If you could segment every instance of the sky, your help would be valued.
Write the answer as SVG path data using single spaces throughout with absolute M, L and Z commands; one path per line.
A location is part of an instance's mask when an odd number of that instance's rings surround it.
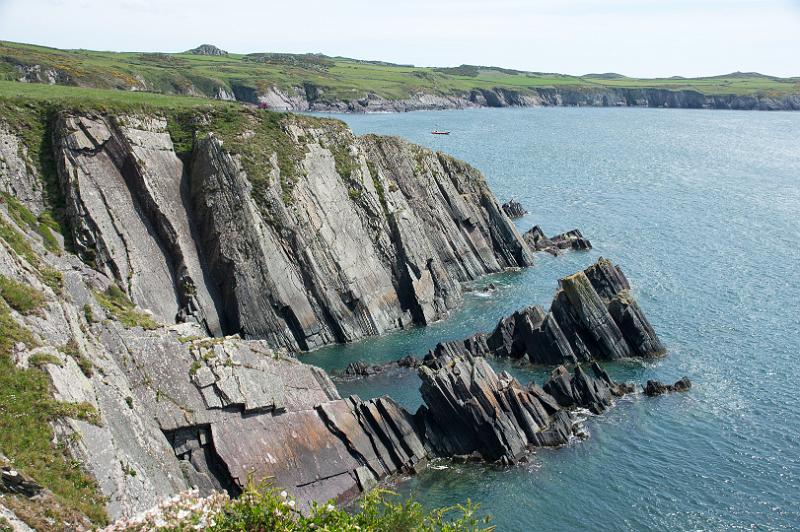
M 406 0 L 398 3 L 379 0 L 226 0 L 0 0 L 0 39 L 59 47 L 122 51 L 183 51 L 205 42 L 233 52 L 308 52 L 426 66 L 488 65 L 532 71 L 577 74 L 615 72 L 638 77 L 692 76 L 713 75 L 738 71 L 800 77 L 800 0 L 528 0 Z

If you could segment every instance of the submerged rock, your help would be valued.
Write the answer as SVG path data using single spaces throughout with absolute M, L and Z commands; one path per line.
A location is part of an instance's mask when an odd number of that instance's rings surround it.
M 584 237 L 578 229 L 574 229 L 565 233 L 559 234 L 549 238 L 545 236 L 540 226 L 536 225 L 523 234 L 524 240 L 533 251 L 544 251 L 553 255 L 558 255 L 563 250 L 569 249 L 580 250 L 584 250 L 593 249 L 590 241 Z
M 652 396 L 656 396 L 672 392 L 684 392 L 690 390 L 692 386 L 691 381 L 685 376 L 671 385 L 662 383 L 661 381 L 655 380 L 648 380 L 643 389 L 645 395 Z
M 502 205 L 502 209 L 508 217 L 513 219 L 523 217 L 527 212 L 521 204 L 515 200 L 512 199 Z
M 378 374 L 393 368 L 404 368 L 413 369 L 419 367 L 423 361 L 410 355 L 408 355 L 397 360 L 376 364 L 372 364 L 362 361 L 350 362 L 343 371 L 336 371 L 332 372 L 332 377 L 342 380 L 346 380 L 370 376 Z

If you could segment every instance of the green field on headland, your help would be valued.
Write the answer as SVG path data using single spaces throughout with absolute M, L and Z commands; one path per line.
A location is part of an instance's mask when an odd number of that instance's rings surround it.
M 95 88 L 136 90 L 159 93 L 217 97 L 224 93 L 241 100 L 246 93 L 262 93 L 272 86 L 285 91 L 302 89 L 308 94 L 324 93 L 326 99 L 347 101 L 371 94 L 390 100 L 397 100 L 421 93 L 444 96 L 461 95 L 474 90 L 506 89 L 516 91 L 543 89 L 601 90 L 606 89 L 644 89 L 693 90 L 705 95 L 756 95 L 778 97 L 800 93 L 800 78 L 778 78 L 755 73 L 740 73 L 700 78 L 680 78 L 635 79 L 615 74 L 592 74 L 581 76 L 517 71 L 503 68 L 465 65 L 451 68 L 419 67 L 312 54 L 255 53 L 247 54 L 201 55 L 190 53 L 169 53 L 107 52 L 83 50 L 63 50 L 39 46 L 0 41 L 0 79 L 15 80 L 26 77 L 30 80 Z

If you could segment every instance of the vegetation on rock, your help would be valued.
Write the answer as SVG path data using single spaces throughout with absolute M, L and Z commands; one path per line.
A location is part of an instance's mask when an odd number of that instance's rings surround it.
M 93 423 L 99 423 L 97 412 L 92 406 L 84 403 L 65 403 L 53 399 L 47 374 L 36 366 L 52 362 L 50 358 L 31 359 L 32 367 L 28 369 L 19 368 L 12 358 L 13 347 L 18 343 L 24 343 L 30 350 L 39 344 L 32 334 L 13 319 L 6 301 L 3 297 L 0 301 L 0 427 L 0 452 L 9 458 L 14 466 L 24 472 L 53 493 L 53 504 L 12 496 L 7 497 L 5 503 L 30 524 L 49 519 L 62 523 L 74 522 L 77 515 L 84 515 L 100 525 L 106 521 L 103 498 L 99 494 L 94 480 L 83 471 L 80 464 L 68 456 L 62 444 L 55 442 L 51 421 L 65 416 Z
M 299 512 L 295 500 L 284 491 L 279 493 L 277 489 L 250 484 L 239 498 L 231 500 L 226 494 L 218 492 L 204 498 L 198 497 L 196 490 L 181 493 L 141 516 L 116 522 L 107 528 L 106 532 L 141 532 L 153 530 L 174 531 L 201 529 L 219 532 L 275 531 L 290 532 L 322 531 L 337 532 L 369 531 L 374 532 L 489 532 L 495 529 L 489 525 L 490 518 L 477 516 L 478 506 L 468 502 L 450 507 L 428 510 L 412 499 L 398 502 L 395 493 L 381 489 L 375 489 L 363 496 L 357 510 L 349 511 L 331 503 L 313 506 L 309 512 Z
M 156 329 L 160 326 L 150 315 L 139 310 L 123 291 L 116 285 L 112 285 L 104 291 L 95 291 L 95 298 L 105 311 L 127 328 L 138 327 L 148 330 Z
M 44 294 L 28 285 L 24 283 L 19 282 L 0 274 L 0 296 L 11 308 L 24 315 L 32 314 L 43 307 L 45 300 Z

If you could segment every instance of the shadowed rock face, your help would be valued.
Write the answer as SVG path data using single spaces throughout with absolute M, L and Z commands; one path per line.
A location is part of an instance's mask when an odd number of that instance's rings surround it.
M 568 411 L 577 408 L 587 408 L 598 415 L 611 406 L 613 397 L 633 392 L 634 386 L 614 383 L 596 363 L 592 363 L 592 375 L 585 373 L 580 366 L 576 366 L 572 377 L 563 365 L 556 368 L 542 388 L 534 384 L 523 386 L 506 372 L 496 374 L 484 357 L 478 357 L 443 354 L 437 358 L 428 360 L 419 372 L 422 383 L 420 390 L 425 403 L 416 414 L 432 453 L 439 456 L 474 455 L 486 460 L 513 463 L 522 458 L 533 447 L 565 445 L 575 431 L 575 421 Z
M 393 138 L 371 136 L 355 139 L 348 129 L 335 123 L 292 117 L 281 123 L 286 142 L 295 144 L 302 157 L 296 164 L 297 179 L 287 176 L 276 155 L 255 162 L 266 169 L 268 183 L 254 186 L 238 155 L 230 154 L 221 140 L 212 134 L 196 142 L 186 167 L 175 153 L 165 119 L 155 116 L 114 116 L 63 114 L 58 121 L 54 135 L 60 178 L 67 199 L 68 215 L 80 255 L 119 283 L 134 301 L 167 323 L 195 321 L 215 335 L 237 333 L 247 338 L 265 338 L 273 345 L 297 350 L 353 340 L 418 323 L 425 324 L 442 318 L 462 300 L 462 283 L 503 269 L 533 264 L 531 253 L 477 171 L 461 162 Z M 294 179 L 289 197 L 284 182 Z

